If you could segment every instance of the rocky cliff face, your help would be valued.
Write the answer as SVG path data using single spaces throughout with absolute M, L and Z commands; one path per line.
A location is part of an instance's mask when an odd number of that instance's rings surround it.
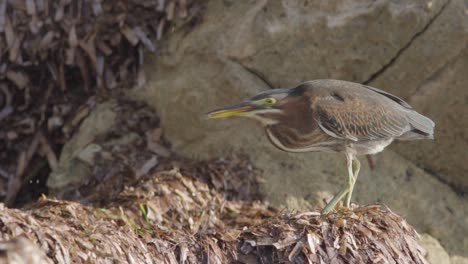
M 146 71 L 150 77 L 146 87 L 134 94 L 155 107 L 160 115 L 166 136 L 178 153 L 202 159 L 226 154 L 233 151 L 248 153 L 256 166 L 264 171 L 265 181 L 261 188 L 271 202 L 293 208 L 304 209 L 321 203 L 337 190 L 346 177 L 343 156 L 316 153 L 302 154 L 290 154 L 281 152 L 270 145 L 263 132 L 256 124 L 245 120 L 229 120 L 218 122 L 203 120 L 203 113 L 213 108 L 236 102 L 265 89 L 292 86 L 306 80 L 326 78 L 342 79 L 368 84 L 395 94 L 405 99 L 418 111 L 432 118 L 437 123 L 435 141 L 404 142 L 394 144 L 383 153 L 376 156 L 376 169 L 371 171 L 366 165 L 362 170 L 355 191 L 356 203 L 382 202 L 404 215 L 421 231 L 435 236 L 452 253 L 467 255 L 468 241 L 468 200 L 462 194 L 468 192 L 468 167 L 466 152 L 468 148 L 468 107 L 468 6 L 463 0 L 405 1 L 347 1 L 343 0 L 319 1 L 286 0 L 282 1 L 214 1 L 208 1 L 203 21 L 193 31 L 175 30 L 158 60 L 147 62 Z

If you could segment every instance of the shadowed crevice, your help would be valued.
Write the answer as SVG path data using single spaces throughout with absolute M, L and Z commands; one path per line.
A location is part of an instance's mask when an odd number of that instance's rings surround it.
M 266 78 L 266 76 L 257 70 L 256 70 L 245 65 L 243 63 L 236 59 L 232 58 L 228 58 L 229 61 L 238 65 L 261 81 L 267 86 L 270 88 L 268 89 L 275 89 L 274 85 Z
M 414 164 L 418 167 L 422 169 L 426 173 L 441 183 L 447 186 L 456 194 L 461 197 L 465 197 L 467 193 L 459 186 L 455 186 L 457 185 L 446 180 L 446 178 L 441 174 L 436 172 L 429 168 L 425 167 L 418 166 L 418 164 L 412 163 Z
M 384 65 L 378 70 L 374 73 L 366 80 L 362 83 L 367 85 L 373 81 L 381 75 L 389 68 L 390 68 L 401 55 L 404 52 L 411 46 L 416 39 L 427 31 L 427 30 L 442 13 L 451 2 L 453 0 L 448 0 L 447 2 L 443 4 L 439 11 L 434 15 L 422 29 L 414 34 L 412 38 L 408 41 L 408 43 L 401 48 L 389 61 L 389 62 Z
M 424 79 L 424 80 L 415 90 L 408 98 L 412 98 L 412 97 L 422 93 L 423 90 L 426 83 L 435 80 L 441 76 L 447 69 L 449 69 L 454 66 L 457 62 L 460 56 L 464 56 L 463 55 L 468 49 L 468 42 L 467 45 L 466 45 L 462 48 L 455 54 L 446 60 L 446 62 L 441 66 L 435 70 L 433 72 L 430 76 Z

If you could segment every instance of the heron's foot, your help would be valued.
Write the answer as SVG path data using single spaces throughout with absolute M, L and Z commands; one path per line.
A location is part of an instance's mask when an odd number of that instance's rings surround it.
M 325 211 L 326 207 L 324 208 L 320 214 L 322 215 L 326 215 L 331 213 L 332 212 L 338 213 L 339 212 L 343 212 L 352 211 L 358 207 L 355 203 L 349 205 L 351 206 L 347 206 L 341 202 L 338 202 L 335 206 L 334 208 L 329 209 L 329 211 Z
M 340 202 L 349 191 L 349 186 L 346 186 L 346 187 L 340 190 L 328 203 L 324 208 L 322 211 L 322 214 L 328 214 L 335 209 L 336 205 Z

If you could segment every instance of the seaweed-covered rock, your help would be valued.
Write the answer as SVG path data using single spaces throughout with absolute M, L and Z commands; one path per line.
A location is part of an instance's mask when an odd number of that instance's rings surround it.
M 417 244 L 418 236 L 415 230 L 407 224 L 405 220 L 388 209 L 380 206 L 370 206 L 351 210 L 344 210 L 324 217 L 317 213 L 303 213 L 268 219 L 261 224 L 250 228 L 242 233 L 240 247 L 241 259 L 249 259 L 248 263 L 380 263 L 428 263 L 425 258 L 426 250 Z M 256 262 L 252 262 L 251 256 L 255 256 Z
M 417 232 L 403 219 L 384 206 L 355 207 L 351 210 L 340 208 L 335 213 L 325 216 L 315 212 L 294 214 L 278 210 L 258 201 L 225 200 L 225 194 L 213 184 L 203 182 L 213 177 L 218 178 L 231 173 L 218 164 L 217 170 L 221 175 L 205 175 L 199 179 L 200 174 L 214 173 L 212 169 L 201 173 L 196 166 L 182 169 L 170 165 L 135 186 L 125 189 L 113 202 L 102 208 L 95 208 L 78 203 L 42 198 L 26 210 L 9 209 L 0 204 L 0 251 L 6 251 L 8 256 L 31 249 L 28 263 L 76 263 L 83 262 L 104 263 L 113 262 L 164 263 L 305 263 L 349 263 L 349 261 L 403 263 L 426 263 L 425 258 L 426 251 L 419 245 Z M 14 242 L 19 235 L 25 239 L 15 241 L 29 241 L 25 243 Z M 41 262 L 34 262 L 35 257 L 45 259 Z

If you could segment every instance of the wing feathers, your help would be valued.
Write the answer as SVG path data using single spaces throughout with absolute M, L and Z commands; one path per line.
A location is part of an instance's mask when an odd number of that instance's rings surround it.
M 367 103 L 362 100 L 357 100 L 349 99 L 344 102 L 338 102 L 331 100 L 318 101 L 315 107 L 318 115 L 319 125 L 322 130 L 329 135 L 338 138 L 346 139 L 354 141 L 363 140 L 369 140 L 381 138 L 398 137 L 411 129 L 406 116 L 403 112 L 396 109 L 387 109 L 383 106 L 371 101 Z
M 364 85 L 363 86 L 373 91 L 385 96 L 401 105 L 406 108 L 411 109 L 412 107 L 402 99 L 394 95 L 379 89 L 370 86 Z
M 305 93 L 309 96 L 314 119 L 318 124 L 321 130 L 330 136 L 337 138 L 355 141 L 360 140 L 369 140 L 385 138 L 406 138 L 410 139 L 417 138 L 430 138 L 433 136 L 434 122 L 428 118 L 418 113 L 412 109 L 410 105 L 400 98 L 387 92 L 365 85 L 345 81 L 333 80 L 315 80 L 302 84 L 297 89 L 301 91 L 301 95 Z

